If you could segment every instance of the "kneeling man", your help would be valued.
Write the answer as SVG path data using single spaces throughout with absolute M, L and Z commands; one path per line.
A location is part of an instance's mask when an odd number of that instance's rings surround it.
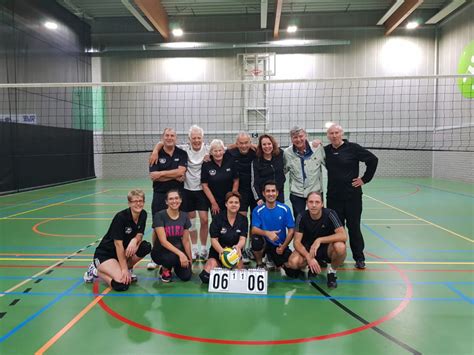
M 289 268 L 295 270 L 300 270 L 308 266 L 311 273 L 316 274 L 321 273 L 321 268 L 320 263 L 327 263 L 327 286 L 330 288 L 337 288 L 336 268 L 344 262 L 346 255 L 346 244 L 347 236 L 344 228 L 335 211 L 323 207 L 322 197 L 319 192 L 310 192 L 307 198 L 307 210 L 300 214 L 297 218 L 293 242 L 295 250 L 290 257 L 288 263 Z

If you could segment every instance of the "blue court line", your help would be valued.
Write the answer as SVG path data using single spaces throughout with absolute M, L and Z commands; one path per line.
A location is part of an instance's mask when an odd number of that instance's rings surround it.
M 362 225 L 374 235 L 382 241 L 394 249 L 396 252 L 410 261 L 413 261 L 413 259 L 410 255 L 400 248 L 390 241 L 384 238 L 384 237 L 374 230 L 366 225 L 365 223 L 361 223 L 361 225 Z
M 22 280 L 29 279 L 33 280 L 42 279 L 46 281 L 67 281 L 82 280 L 82 277 L 61 277 L 39 276 L 35 277 L 19 276 L 0 276 L 0 280 Z M 342 280 L 338 279 L 338 284 L 385 284 L 404 285 L 406 281 L 400 280 Z M 445 285 L 449 284 L 458 285 L 473 285 L 474 281 L 410 281 L 414 285 Z M 309 280 L 297 279 L 277 279 L 269 278 L 269 282 L 274 283 L 307 283 Z M 139 281 L 152 281 L 154 282 L 162 279 L 158 277 L 141 277 L 139 274 Z M 320 284 L 325 284 L 325 280 L 319 280 L 313 279 L 314 282 Z
M 67 297 L 92 297 L 96 296 L 126 298 L 147 297 L 170 298 L 226 298 L 249 299 L 259 298 L 262 299 L 286 299 L 289 297 L 285 295 L 267 295 L 245 294 L 228 294 L 224 293 L 202 294 L 173 294 L 141 293 L 136 293 L 132 294 L 128 293 L 109 293 L 105 294 L 81 293 L 69 293 Z M 412 298 L 400 297 L 376 297 L 354 296 L 334 296 L 330 299 L 341 300 L 368 301 L 402 301 L 406 300 L 428 302 L 426 301 L 439 302 L 457 302 L 464 301 L 464 299 L 456 298 L 417 297 Z M 0 293 L 1 294 L 16 296 L 17 295 L 38 297 L 36 296 L 57 296 L 59 293 L 49 292 L 30 292 L 26 294 L 19 292 L 11 292 L 9 293 Z M 321 295 L 293 295 L 289 298 L 300 300 L 327 300 L 328 297 Z M 58 297 L 63 298 L 66 293 L 61 293 Z
M 58 296 L 38 311 L 26 319 L 8 332 L 0 338 L 0 343 L 3 342 L 14 334 L 29 323 L 47 310 L 64 297 L 68 295 L 78 286 L 84 282 L 81 279 L 70 287 L 70 288 L 63 292 L 58 294 L 59 293 L 53 294 Z M 30 295 L 30 293 L 16 292 L 17 295 L 26 296 Z
M 449 283 L 446 284 L 446 285 L 449 289 L 455 293 L 465 301 L 471 304 L 474 304 L 474 299 L 470 298 Z
M 461 196 L 470 198 L 474 198 L 474 196 L 459 192 L 451 191 L 435 187 L 423 184 L 416 183 L 404 182 L 405 183 L 409 185 L 422 186 L 422 187 L 435 190 L 450 194 L 460 195 Z

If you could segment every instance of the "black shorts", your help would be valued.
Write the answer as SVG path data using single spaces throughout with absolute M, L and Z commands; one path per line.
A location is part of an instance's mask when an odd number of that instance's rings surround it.
M 196 191 L 184 189 L 182 198 L 183 202 L 182 203 L 181 210 L 185 212 L 202 211 L 209 211 L 209 204 L 208 200 L 206 196 L 202 190 L 196 190 Z
M 272 244 L 265 240 L 266 244 L 265 249 L 268 259 L 269 257 L 271 261 L 273 261 L 276 266 L 279 267 L 286 263 L 292 253 L 288 246 L 284 251 L 283 254 L 277 254 L 276 249 L 278 247 Z
M 154 192 L 153 194 L 153 198 L 151 207 L 153 216 L 159 211 L 167 209 L 166 198 L 166 193 L 158 192 Z
M 322 261 L 328 263 L 332 262 L 328 254 L 328 250 L 329 244 L 325 243 L 323 244 L 321 244 L 318 249 L 316 255 L 316 259 L 318 262 Z M 308 252 L 310 251 L 311 245 L 312 244 L 308 245 L 303 244 L 303 245 Z
M 255 208 L 257 204 L 255 200 L 251 191 L 243 190 L 239 190 L 239 192 L 241 196 L 240 207 L 239 211 L 243 212 L 247 212 L 250 206 L 250 214 L 254 208 Z
M 96 249 L 93 259 L 94 265 L 95 265 L 97 269 L 99 265 L 104 262 L 110 259 L 114 259 L 118 260 L 117 253 L 116 255 L 115 249 L 112 253 L 112 251 L 107 251 L 99 249 Z M 142 240 L 135 254 L 137 256 L 141 258 L 145 257 L 146 255 L 150 253 L 151 247 L 151 243 L 147 242 L 149 241 Z

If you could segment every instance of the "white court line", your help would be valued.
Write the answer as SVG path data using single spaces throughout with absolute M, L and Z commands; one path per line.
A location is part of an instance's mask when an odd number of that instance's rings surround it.
M 417 220 L 422 221 L 430 225 L 440 229 L 449 233 L 455 236 L 465 240 L 469 242 L 474 243 L 474 240 L 455 232 L 441 226 L 419 217 L 413 214 L 391 205 L 365 194 L 366 197 L 371 199 L 379 203 L 384 205 L 401 212 L 416 219 Z

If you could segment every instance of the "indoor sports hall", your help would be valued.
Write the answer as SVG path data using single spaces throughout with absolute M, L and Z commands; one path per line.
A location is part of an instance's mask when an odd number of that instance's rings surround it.
M 0 354 L 474 354 L 474 306 L 474 3 L 470 0 L 107 0 L 63 0 L 49 1 L 7 0 L 0 3 Z M 355 269 L 350 249 L 344 264 L 337 270 L 338 288 L 328 289 L 325 271 L 314 277 L 287 278 L 283 270 L 269 270 L 265 293 L 211 292 L 198 276 L 205 263 L 194 261 L 191 281 L 163 283 L 158 270 L 148 271 L 148 256 L 133 268 L 139 280 L 124 292 L 117 292 L 99 279 L 85 284 L 83 277 L 115 214 L 126 208 L 128 190 L 143 189 L 148 216 L 144 238 L 151 242 L 152 228 L 151 204 L 153 189 L 149 174 L 149 155 L 167 127 L 175 129 L 179 144 L 187 144 L 190 125 L 203 127 L 205 143 L 217 138 L 231 145 L 240 132 L 248 132 L 254 144 L 262 134 L 271 134 L 283 149 L 292 144 L 289 132 L 295 126 L 304 127 L 310 140 L 330 144 L 325 132 L 333 122 L 342 125 L 345 138 L 370 150 L 379 160 L 375 178 L 364 186 L 361 228 L 365 241 L 366 269 Z M 290 206 L 288 180 L 285 186 L 286 203 Z M 329 179 L 323 168 L 324 188 Z M 246 266 L 254 273 L 255 261 Z

